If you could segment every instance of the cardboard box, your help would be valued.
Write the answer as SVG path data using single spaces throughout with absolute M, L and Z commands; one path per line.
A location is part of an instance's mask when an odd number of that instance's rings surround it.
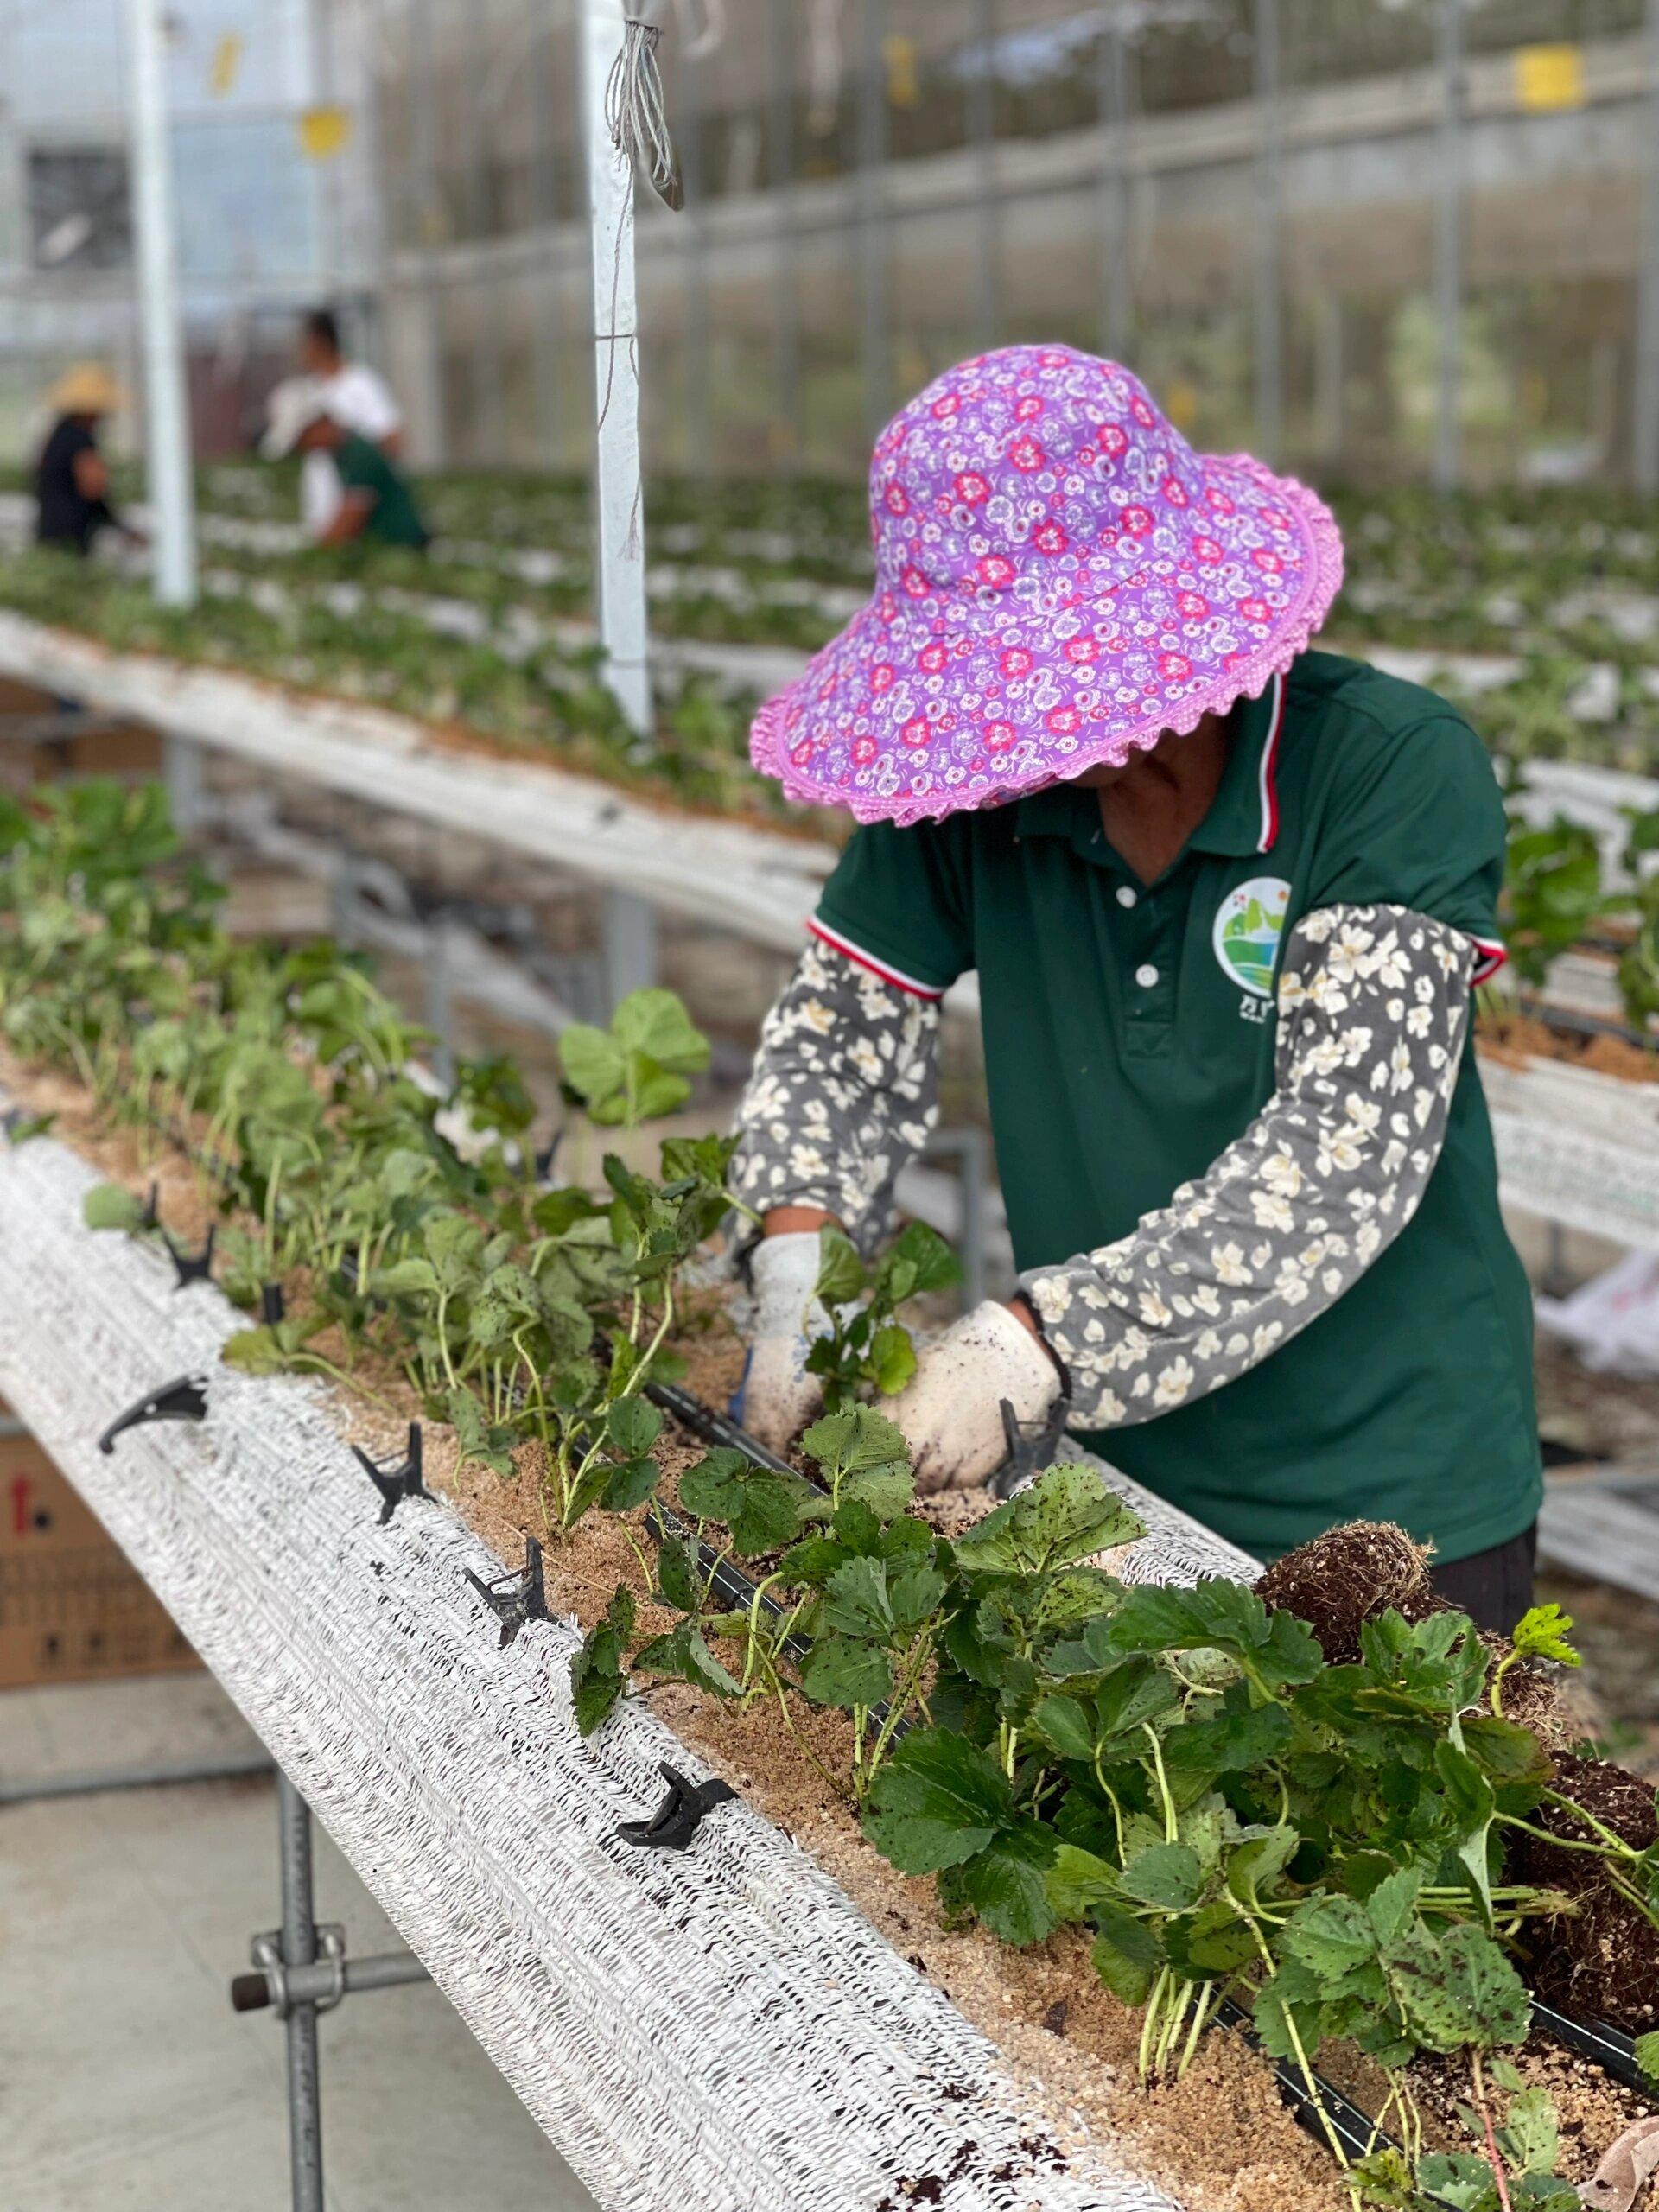
M 0 1689 L 194 1669 L 200 1663 L 166 1611 L 85 1503 L 37 1445 L 0 1407 Z

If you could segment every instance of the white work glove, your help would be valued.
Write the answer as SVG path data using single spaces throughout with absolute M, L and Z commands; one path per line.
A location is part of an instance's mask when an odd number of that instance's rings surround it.
M 912 1452 L 918 1491 L 925 1495 L 947 1489 L 982 1488 L 1008 1454 L 1001 1406 L 1007 1400 L 1020 1423 L 1039 1423 L 1050 1414 L 1063 1389 L 1059 1370 L 1040 1339 L 1005 1306 L 988 1301 L 955 1324 L 938 1342 L 920 1354 L 917 1373 L 902 1395 L 883 1402 L 880 1409 L 902 1429 Z
M 829 1315 L 815 1294 L 822 1266 L 822 1240 L 817 1231 L 801 1231 L 765 1238 L 755 1248 L 748 1264 L 758 1311 L 743 1395 L 743 1427 L 762 1445 L 780 1455 L 823 1409 L 821 1379 L 806 1372 L 804 1363 L 811 1342 L 829 1331 Z

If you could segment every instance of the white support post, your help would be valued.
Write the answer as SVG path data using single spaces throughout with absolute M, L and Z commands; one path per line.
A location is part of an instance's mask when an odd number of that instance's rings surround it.
M 630 162 L 612 142 L 606 111 L 607 86 L 626 35 L 620 0 L 577 0 L 581 33 L 581 90 L 588 179 L 594 315 L 596 447 L 594 493 L 598 619 L 607 683 L 643 747 L 651 745 L 653 719 L 648 653 L 634 223 L 634 181 Z M 619 891 L 607 896 L 603 919 L 607 982 L 613 999 L 656 980 L 656 909 Z
M 1634 474 L 1637 490 L 1649 496 L 1659 491 L 1659 0 L 1649 0 L 1646 29 L 1646 69 L 1645 171 L 1637 294 L 1634 438 Z
M 634 238 L 634 182 L 628 160 L 613 145 L 606 117 L 606 87 L 626 35 L 620 0 L 578 0 L 582 35 L 582 92 L 588 175 L 594 289 L 597 423 L 595 505 L 599 626 L 608 683 L 632 727 L 644 740 L 651 734 L 652 710 L 648 663 Z
M 1442 97 L 1435 233 L 1435 294 L 1439 346 L 1433 480 L 1436 490 L 1448 493 L 1458 489 L 1462 477 L 1461 400 L 1464 307 L 1464 135 L 1465 96 L 1463 9 L 1465 0 L 1438 0 L 1438 54 Z
M 191 607 L 198 596 L 197 553 L 188 391 L 179 289 L 174 194 L 166 101 L 165 48 L 162 0 L 127 0 L 130 152 L 140 305 L 145 365 L 149 497 L 154 518 L 156 595 L 163 605 Z
M 1255 85 L 1258 121 L 1258 147 L 1256 162 L 1255 353 L 1257 454 L 1271 466 L 1280 461 L 1284 426 L 1284 363 L 1282 130 L 1279 0 L 1255 0 Z

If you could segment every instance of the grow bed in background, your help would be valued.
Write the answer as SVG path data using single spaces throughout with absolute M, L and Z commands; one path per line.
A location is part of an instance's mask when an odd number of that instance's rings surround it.
M 0 610 L 0 671 L 58 695 L 146 722 L 167 733 L 418 819 L 467 831 L 605 884 L 647 895 L 654 904 L 794 952 L 835 852 L 814 835 L 677 807 L 648 791 L 635 794 L 524 749 L 494 746 L 474 733 L 437 728 L 375 706 L 296 690 L 237 670 L 194 666 L 146 652 L 118 652 L 77 633 Z

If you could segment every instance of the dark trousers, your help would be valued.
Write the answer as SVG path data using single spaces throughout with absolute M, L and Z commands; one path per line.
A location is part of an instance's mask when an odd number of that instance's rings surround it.
M 1430 1570 L 1435 1592 L 1483 1628 L 1508 1636 L 1533 1603 L 1537 1535 L 1536 1524 L 1503 1544 Z

